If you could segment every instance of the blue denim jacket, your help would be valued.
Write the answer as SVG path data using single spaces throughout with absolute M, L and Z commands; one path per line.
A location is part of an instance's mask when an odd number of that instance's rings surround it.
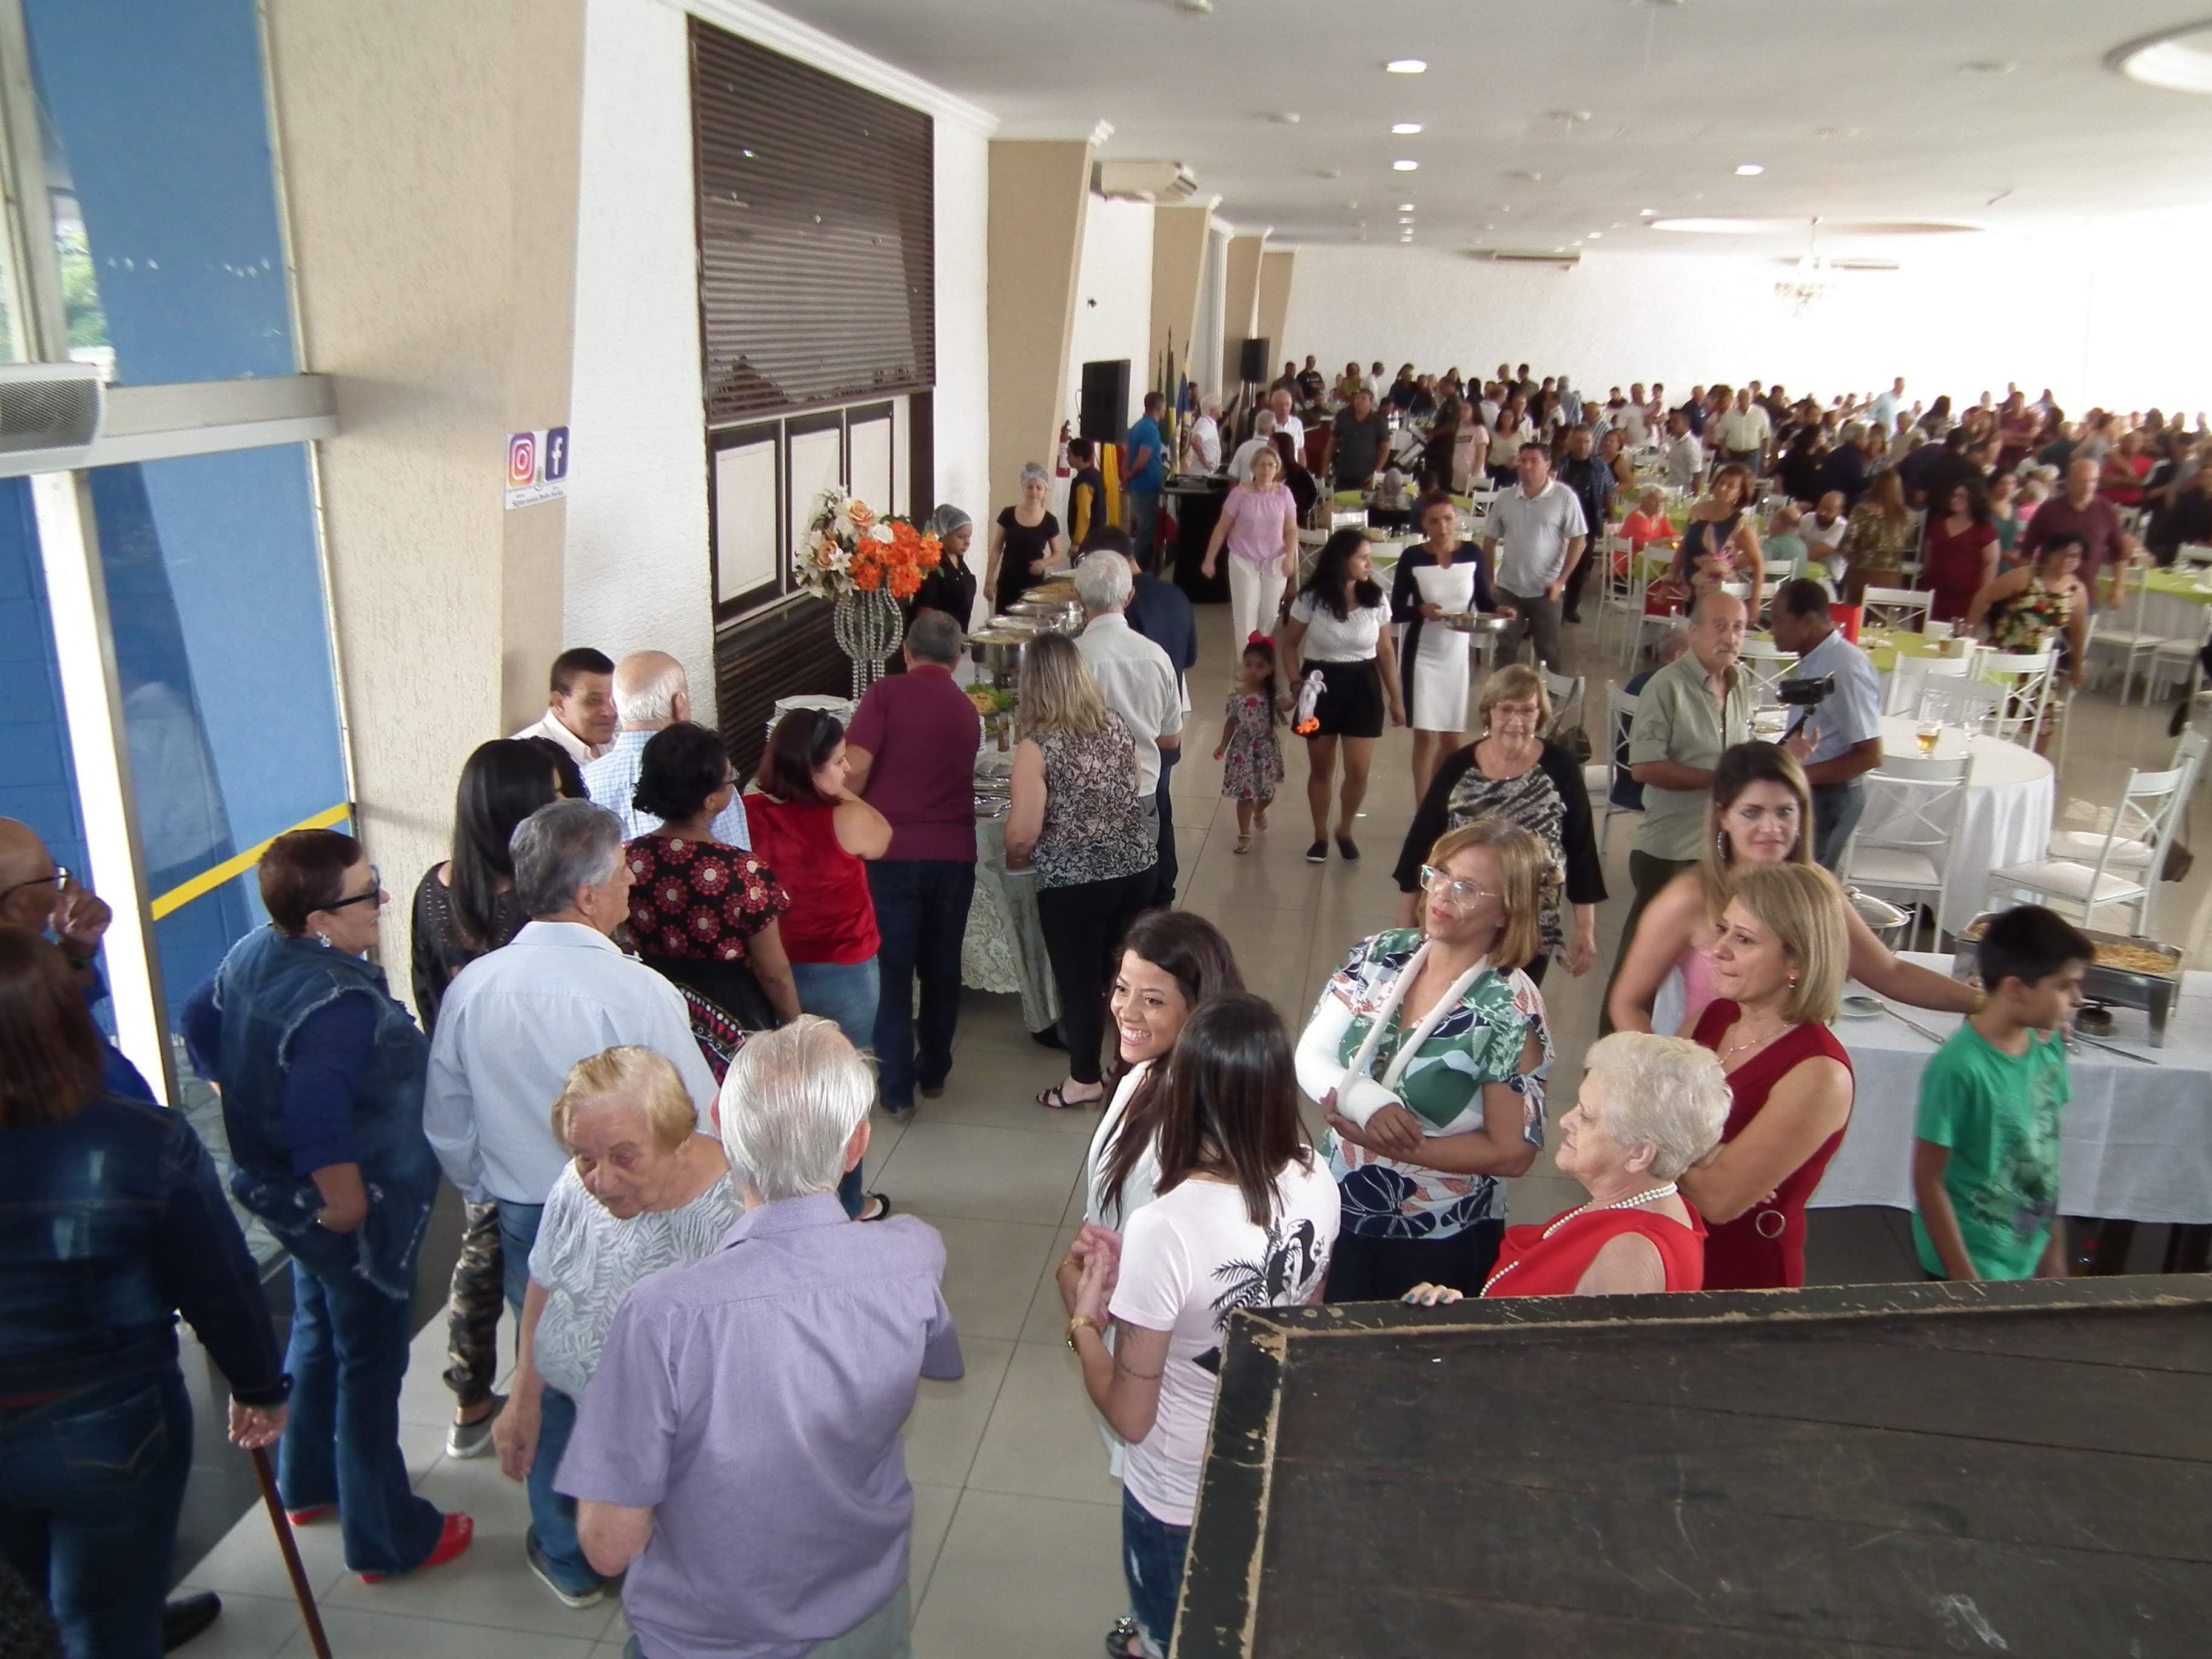
M 286 1398 L 281 1360 L 258 1275 L 208 1153 L 185 1117 L 149 1103 L 109 1094 L 65 1122 L 0 1132 L 0 1400 L 48 1396 L 177 1366 L 176 1315 L 180 1309 L 245 1404 L 275 1405 Z
M 441 1173 L 422 1130 L 422 1102 L 428 1047 L 410 1013 L 390 996 L 385 974 L 365 960 L 264 927 L 234 945 L 215 975 L 213 1000 L 221 1018 L 219 1069 L 222 1108 L 233 1158 L 232 1191 L 297 1258 L 328 1271 L 348 1266 L 386 1294 L 403 1300 L 412 1295 L 416 1262 Z M 311 1178 L 294 1174 L 282 1121 L 283 1085 L 293 1036 L 310 1013 L 347 994 L 371 998 L 379 1013 L 374 1048 L 351 1106 L 360 1170 L 369 1202 L 368 1220 L 351 1236 L 328 1234 L 315 1223 L 323 1199 Z

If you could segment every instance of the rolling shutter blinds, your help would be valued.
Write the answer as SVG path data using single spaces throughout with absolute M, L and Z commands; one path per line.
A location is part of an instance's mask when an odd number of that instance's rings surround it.
M 699 281 L 706 417 L 710 427 L 799 409 L 931 387 L 933 382 L 933 133 L 930 117 L 694 19 L 690 27 L 698 210 Z

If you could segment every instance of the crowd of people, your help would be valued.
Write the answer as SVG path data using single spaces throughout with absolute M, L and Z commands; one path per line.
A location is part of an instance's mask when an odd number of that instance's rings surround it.
M 1856 580 L 1885 567 L 1868 512 L 1920 500 L 1933 533 L 1987 576 L 1965 598 L 1967 614 L 2063 611 L 2101 561 L 2132 550 L 2094 511 L 2117 467 L 2147 507 L 2202 501 L 2202 429 L 2095 415 L 2078 428 L 2014 393 L 1953 424 L 1905 409 L 1902 384 L 1863 404 L 1703 389 L 1600 401 L 1522 371 L 1480 386 L 1347 364 L 1323 467 L 1340 485 L 1389 459 L 1378 408 L 1421 427 L 1425 494 L 1387 591 L 1357 530 L 1328 536 L 1303 577 L 1289 481 L 1314 453 L 1299 411 L 1328 394 L 1310 360 L 1267 410 L 1206 560 L 1227 557 L 1239 657 L 1218 749 L 1237 853 L 1256 838 L 1284 776 L 1283 731 L 1304 738 L 1313 842 L 1306 856 L 1361 856 L 1353 836 L 1384 722 L 1413 726 L 1418 811 L 1394 865 L 1398 913 L 1352 946 L 1310 1011 L 1252 996 L 1221 930 L 1176 908 L 1170 776 L 1197 658 L 1190 604 L 1156 568 L 1158 495 L 1133 483 L 1127 531 L 1086 482 L 1071 545 L 1048 504 L 1048 480 L 999 514 L 981 586 L 993 605 L 1072 557 L 1085 625 L 1023 648 L 1005 838 L 1009 868 L 1032 871 L 1067 1059 L 1043 1109 L 1098 1109 L 1084 1176 L 1085 1224 L 1055 1270 L 1067 1338 L 1123 1490 L 1129 1613 L 1109 1638 L 1116 1652 L 1167 1653 L 1229 1311 L 1327 1300 L 1790 1289 L 1805 1282 L 1806 1203 L 1850 1128 L 1850 1063 L 1829 1029 L 1846 981 L 1967 1017 L 1929 1068 L 1917 1136 L 1915 1235 L 1923 1267 L 1952 1280 L 2058 1273 L 2057 1116 L 2067 1095 L 2059 1028 L 2070 1017 L 2089 941 L 2047 910 L 1995 920 L 1977 945 L 1978 987 L 1925 971 L 1874 938 L 1824 866 L 1833 866 L 1868 764 L 1867 683 L 1828 619 L 1838 550 Z M 922 1377 L 957 1377 L 943 1243 L 861 1180 L 872 1108 L 903 1116 L 947 1089 L 974 884 L 975 705 L 955 679 L 980 586 L 965 564 L 973 524 L 941 507 L 933 525 L 947 551 L 906 619 L 899 672 L 873 683 L 848 724 L 817 708 L 783 715 L 743 790 L 721 738 L 694 720 L 683 665 L 657 652 L 564 651 L 544 719 L 480 746 L 462 770 L 449 851 L 412 891 L 411 1012 L 374 953 L 388 894 L 362 843 L 348 835 L 295 830 L 270 843 L 258 871 L 267 921 L 185 1001 L 179 1036 L 221 1097 L 232 1198 L 282 1245 L 290 1262 L 287 1349 L 212 1161 L 99 1032 L 106 908 L 27 827 L 0 820 L 0 1549 L 46 1595 L 71 1655 L 137 1659 L 213 1610 L 163 1601 L 190 1457 L 175 1316 L 182 1313 L 228 1382 L 240 1446 L 276 1448 L 276 1483 L 290 1525 L 336 1527 L 348 1569 L 369 1583 L 439 1568 L 473 1540 L 412 1487 L 398 1443 L 398 1397 L 428 1221 L 443 1184 L 463 1205 L 463 1241 L 448 1291 L 449 1451 L 495 1455 L 527 1490 L 528 1568 L 571 1607 L 588 1607 L 620 1583 L 634 1652 L 744 1650 L 859 1658 L 904 1652 L 911 1498 L 898 1437 Z M 1543 981 L 1553 960 L 1582 976 L 1598 968 L 1595 908 L 1607 897 L 1590 804 L 1543 676 L 1509 663 L 1480 688 L 1471 742 L 1468 649 L 1445 619 L 1505 610 L 1550 662 L 1596 529 L 1630 499 L 1630 452 L 1665 442 L 1712 491 L 1680 536 L 1686 625 L 1642 684 L 1622 765 L 1640 794 L 1633 902 L 1556 1165 L 1588 1200 L 1541 1224 L 1507 1224 L 1547 1136 L 1547 1082 L 1558 1059 Z M 1760 477 L 1778 479 L 1810 512 L 1792 520 L 1808 573 L 1779 583 L 1771 606 L 1777 640 L 1841 685 L 1815 731 L 1755 742 L 1741 658 L 1750 602 L 1710 577 L 1762 562 L 1747 511 Z M 2014 541 L 1984 527 L 1982 471 L 2046 464 L 2065 470 Z M 1487 473 L 1504 485 L 1478 547 L 1460 541 L 1449 491 Z M 1911 421 L 1929 440 L 1874 454 L 1868 434 Z M 518 1361 L 503 1395 L 496 1331 L 515 1321 Z M 1148 399 L 1148 471 L 1169 441 Z

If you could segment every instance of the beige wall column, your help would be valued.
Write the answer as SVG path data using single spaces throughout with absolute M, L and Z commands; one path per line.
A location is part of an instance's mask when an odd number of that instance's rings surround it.
M 1171 344 L 1186 372 L 1191 370 L 1192 348 L 1196 331 L 1207 238 L 1212 219 L 1212 206 L 1157 206 L 1153 223 L 1150 362 L 1157 364 Z
M 1275 357 L 1281 359 L 1304 356 L 1286 338 L 1286 318 L 1294 271 L 1295 253 L 1287 250 L 1266 250 L 1261 258 L 1258 278 L 1256 334 L 1271 340 Z
M 1085 223 L 1088 210 L 1091 146 L 1085 141 L 994 140 L 989 143 L 988 309 L 990 501 L 975 505 L 978 522 L 987 522 L 1000 507 L 1017 501 L 1020 467 L 1050 456 L 1067 394 L 1066 375 Z
M 472 748 L 543 711 L 545 665 L 560 647 L 564 509 L 559 502 L 504 511 L 506 440 L 509 432 L 568 422 L 585 0 L 393 0 L 368 8 L 343 0 L 267 0 L 268 49 L 301 319 L 303 368 L 335 379 L 341 436 L 318 446 L 327 562 L 363 834 L 398 894 L 444 854 L 459 769 Z M 407 904 L 387 910 L 380 955 L 388 970 L 408 961 Z
M 1243 341 L 1257 334 L 1259 276 L 1266 233 L 1232 234 L 1226 253 L 1226 303 L 1224 307 L 1223 384 L 1233 386 L 1239 380 L 1238 368 Z M 1274 369 L 1271 361 L 1261 382 L 1273 378 Z

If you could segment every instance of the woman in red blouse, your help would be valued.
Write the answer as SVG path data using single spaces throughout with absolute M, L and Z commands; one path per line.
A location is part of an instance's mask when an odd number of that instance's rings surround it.
M 801 1010 L 835 1021 L 857 1049 L 872 1047 L 880 986 L 878 957 L 880 938 L 865 861 L 884 857 L 893 835 L 887 818 L 849 789 L 844 726 L 834 715 L 814 708 L 787 713 L 771 734 L 758 776 L 759 792 L 743 798 L 753 848 L 778 872 L 793 902 L 781 929 Z M 874 1220 L 889 1211 L 880 1194 L 863 1194 L 857 1167 L 840 1189 L 849 1215 Z
M 702 726 L 683 721 L 653 734 L 643 750 L 633 805 L 663 820 L 658 830 L 629 842 L 627 853 L 635 882 L 630 895 L 630 929 L 638 953 L 648 964 L 715 1004 L 746 1029 L 762 1029 L 795 1018 L 801 1009 L 777 921 L 791 902 L 769 865 L 753 853 L 717 842 L 710 826 L 735 792 L 732 768 L 719 736 Z
M 1978 480 L 1967 480 L 1953 487 L 1939 516 L 1932 516 L 1925 529 L 1926 550 L 1923 580 L 1932 592 L 1929 620 L 1955 623 L 1964 620 L 1974 595 L 1996 578 L 2001 536 L 1992 517 L 1987 489 Z
M 1712 1053 L 1685 1040 L 1622 1031 L 1602 1038 L 1587 1052 L 1577 1105 L 1561 1121 L 1557 1166 L 1584 1187 L 1589 1200 L 1544 1224 L 1510 1227 L 1481 1294 L 1490 1297 L 1696 1291 L 1703 1286 L 1705 1229 L 1697 1212 L 1680 1196 L 1680 1181 L 1717 1146 L 1729 1109 L 1729 1090 Z M 1457 1291 L 1424 1284 L 1406 1293 L 1403 1301 L 1429 1306 L 1461 1299 Z
M 1814 865 L 1751 866 L 1738 877 L 1712 950 L 1717 998 L 1696 1021 L 1693 1040 L 1717 1053 L 1734 1100 L 1717 1154 L 1684 1173 L 1681 1190 L 1713 1224 L 1707 1242 L 1705 1285 L 1707 1289 L 1798 1288 L 1804 1283 L 1805 1206 L 1842 1139 L 1853 1104 L 1854 1079 L 1847 1054 L 1830 1030 L 1847 976 L 1849 948 L 1843 897 L 1832 878 Z

